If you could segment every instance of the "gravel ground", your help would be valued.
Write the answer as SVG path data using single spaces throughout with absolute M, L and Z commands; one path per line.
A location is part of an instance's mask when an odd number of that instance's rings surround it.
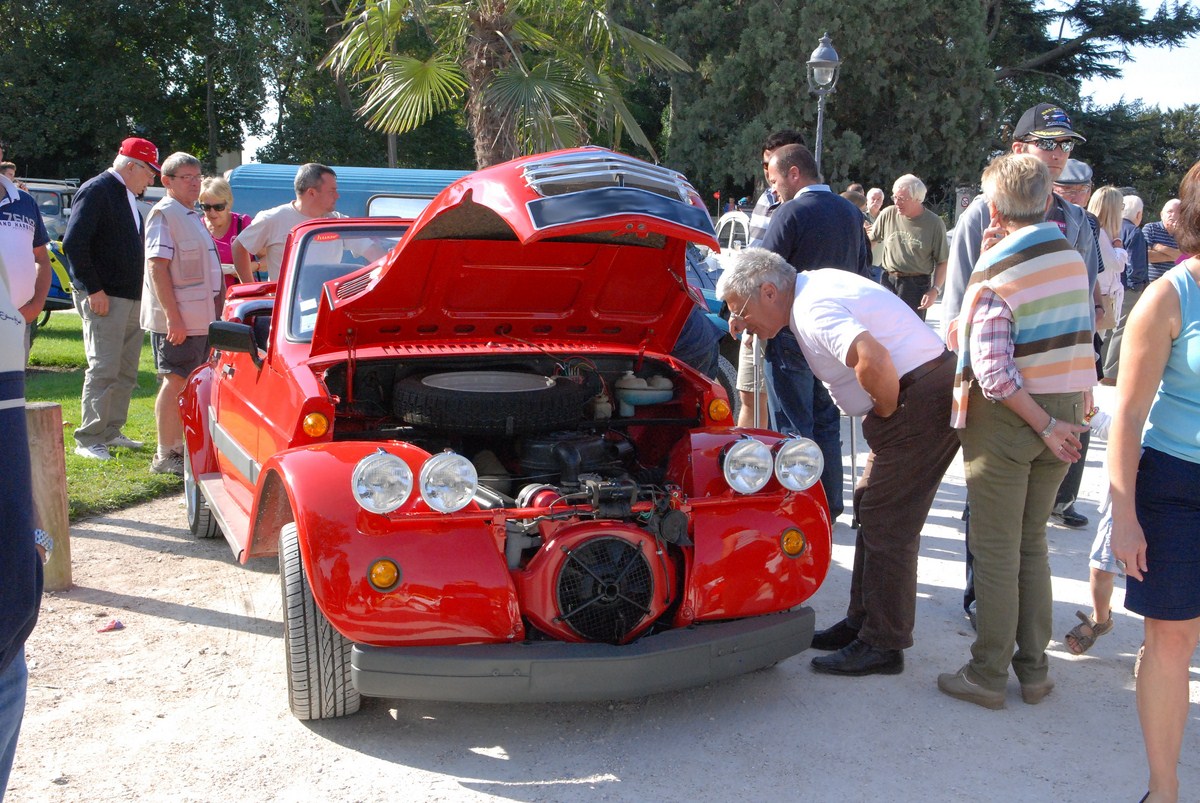
M 629 701 L 599 704 L 492 706 L 365 699 L 361 713 L 346 719 L 305 724 L 292 718 L 286 706 L 279 580 L 274 560 L 238 566 L 223 541 L 197 542 L 187 532 L 181 498 L 171 497 L 79 524 L 72 529 L 75 589 L 45 595 L 40 624 L 27 646 L 31 675 L 28 710 L 6 801 L 151 801 L 618 800 L 855 800 L 1136 801 L 1146 786 L 1131 672 L 1142 624 L 1123 609 L 1121 583 L 1115 596 L 1117 627 L 1084 657 L 1072 657 L 1060 642 L 1079 609 L 1088 610 L 1087 557 L 1103 481 L 1103 441 L 1093 441 L 1079 509 L 1094 520 L 1086 531 L 1049 528 L 1055 599 L 1051 670 L 1058 687 L 1041 706 L 1024 706 L 1012 681 L 1006 710 L 993 712 L 945 697 L 934 687 L 937 673 L 955 670 L 966 660 L 972 638 L 960 606 L 963 544 L 959 517 L 965 495 L 960 464 L 950 469 L 925 529 L 920 560 L 916 639 L 902 675 L 849 679 L 814 674 L 804 653 L 774 668 L 708 687 Z M 842 518 L 835 531 L 834 566 L 812 603 L 822 627 L 841 617 L 846 602 L 854 536 Z M 1200 800 L 1200 669 L 1193 663 L 1189 728 L 1183 750 L 1183 799 Z M 115 618 L 123 630 L 97 632 Z

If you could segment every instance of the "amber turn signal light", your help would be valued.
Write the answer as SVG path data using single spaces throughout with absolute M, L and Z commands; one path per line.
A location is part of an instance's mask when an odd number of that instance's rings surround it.
M 374 561 L 370 566 L 368 572 L 368 579 L 371 585 L 377 590 L 384 592 L 392 590 L 397 586 L 400 578 L 400 572 L 396 563 L 389 559 L 384 558 Z
M 303 420 L 302 427 L 303 431 L 307 436 L 315 438 L 324 436 L 329 431 L 329 422 L 325 415 L 318 413 L 309 413 Z
M 711 401 L 708 408 L 709 417 L 715 421 L 725 421 L 731 417 L 731 409 L 729 403 L 722 399 L 717 398 Z
M 805 536 L 799 529 L 793 528 L 789 528 L 782 533 L 780 541 L 781 547 L 784 553 L 790 557 L 794 558 L 800 556 L 806 550 L 807 542 Z

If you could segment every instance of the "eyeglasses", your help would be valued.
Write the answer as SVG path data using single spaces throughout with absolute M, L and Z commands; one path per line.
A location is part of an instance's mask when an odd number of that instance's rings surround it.
M 225 211 L 228 203 L 222 202 L 213 204 L 200 203 L 199 205 L 202 211 L 214 211 L 221 212 Z
M 1033 138 L 1022 141 L 1030 144 L 1034 144 L 1041 150 L 1048 151 L 1052 151 L 1058 148 L 1063 152 L 1069 154 L 1073 149 L 1076 142 L 1072 139 L 1059 140 L 1040 138 Z
M 748 321 L 748 316 L 746 316 L 745 312 L 749 304 L 754 299 L 754 294 L 750 294 L 746 299 L 738 312 L 731 314 L 731 318 L 735 318 L 744 321 Z
M 167 176 L 180 181 L 192 182 L 201 180 L 202 175 L 198 173 L 196 174 L 183 175 L 177 174 L 163 174 Z

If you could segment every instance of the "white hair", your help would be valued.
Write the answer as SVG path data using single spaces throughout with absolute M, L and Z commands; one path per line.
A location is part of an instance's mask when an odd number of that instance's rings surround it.
M 1123 200 L 1123 217 L 1131 222 L 1136 222 L 1136 218 L 1144 211 L 1144 204 L 1142 199 L 1135 195 L 1126 195 Z
M 139 161 L 131 157 L 119 153 L 115 158 L 113 164 L 113 169 L 119 171 L 131 164 L 141 163 Z
M 910 197 L 919 202 L 923 202 L 926 196 L 927 189 L 923 182 L 913 174 L 905 174 L 897 179 L 894 183 L 892 191 L 894 196 L 903 189 L 908 191 Z
M 715 288 L 716 297 L 720 300 L 726 300 L 730 293 L 746 300 L 756 293 L 767 283 L 773 284 L 778 288 L 788 287 L 795 282 L 796 271 L 781 255 L 767 249 L 752 247 L 734 253 L 730 259 L 724 262 L 724 269 Z

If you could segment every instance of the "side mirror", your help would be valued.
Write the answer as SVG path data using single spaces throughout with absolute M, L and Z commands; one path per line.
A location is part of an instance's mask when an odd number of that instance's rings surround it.
M 253 329 L 250 325 L 225 321 L 215 321 L 210 323 L 208 338 L 210 348 L 217 350 L 249 354 L 256 367 L 261 367 L 263 363 L 255 337 Z

